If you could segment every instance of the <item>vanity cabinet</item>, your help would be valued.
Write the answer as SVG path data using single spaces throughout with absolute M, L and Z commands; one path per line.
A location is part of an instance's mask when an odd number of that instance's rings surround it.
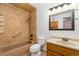
M 51 43 L 47 43 L 47 55 L 50 56 L 79 56 L 79 50 L 77 50 L 70 48 L 62 46 L 55 44 Z

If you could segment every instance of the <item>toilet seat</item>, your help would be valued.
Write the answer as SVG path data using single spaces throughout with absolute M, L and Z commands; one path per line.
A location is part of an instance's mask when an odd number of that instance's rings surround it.
M 36 52 L 40 50 L 41 45 L 37 44 L 33 44 L 30 48 L 30 52 Z

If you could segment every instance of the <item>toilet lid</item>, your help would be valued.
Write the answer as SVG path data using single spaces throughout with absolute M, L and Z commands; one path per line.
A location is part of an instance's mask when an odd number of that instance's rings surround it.
M 40 48 L 40 45 L 39 44 L 35 44 L 31 46 L 31 49 L 35 49 Z

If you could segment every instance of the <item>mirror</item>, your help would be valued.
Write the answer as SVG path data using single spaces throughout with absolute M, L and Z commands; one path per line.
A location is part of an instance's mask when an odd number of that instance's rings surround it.
M 60 13 L 54 14 L 49 16 L 49 30 L 74 30 L 74 9 L 66 11 Z

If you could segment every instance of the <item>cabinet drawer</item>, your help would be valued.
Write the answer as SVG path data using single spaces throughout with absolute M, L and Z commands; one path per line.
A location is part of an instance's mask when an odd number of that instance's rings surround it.
M 53 52 L 49 50 L 47 52 L 47 56 L 61 56 L 57 53 Z
M 79 56 L 79 51 L 73 50 L 72 49 L 61 46 L 50 43 L 47 43 L 47 49 L 54 51 L 62 55 L 67 56 Z

